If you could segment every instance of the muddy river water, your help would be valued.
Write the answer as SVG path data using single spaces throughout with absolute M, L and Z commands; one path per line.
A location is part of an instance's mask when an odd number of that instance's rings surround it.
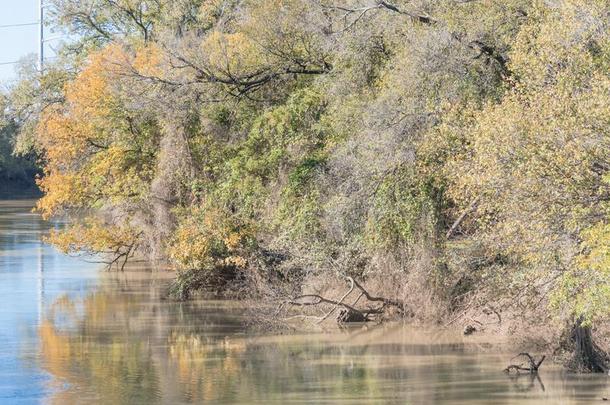
M 509 377 L 501 371 L 512 355 L 479 340 L 441 330 L 419 330 L 400 324 L 308 334 L 265 334 L 244 328 L 242 303 L 222 301 L 194 301 L 181 303 L 164 300 L 170 274 L 143 268 L 117 273 L 104 272 L 99 265 L 64 256 L 41 242 L 41 236 L 60 223 L 48 224 L 31 211 L 33 201 L 2 201 L 0 205 L 0 404 L 48 403 L 53 404 L 177 404 L 186 403 L 295 404 L 303 403 L 356 404 L 579 404 L 602 403 L 602 397 L 610 397 L 610 377 L 597 375 L 580 376 L 567 373 L 550 362 L 543 367 L 539 377 Z

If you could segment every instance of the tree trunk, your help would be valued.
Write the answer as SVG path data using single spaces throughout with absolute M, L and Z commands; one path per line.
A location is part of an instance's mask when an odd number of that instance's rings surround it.
M 570 337 L 573 350 L 573 354 L 568 366 L 572 369 L 579 372 L 599 372 L 608 373 L 609 369 L 609 362 L 608 355 L 602 349 L 597 346 L 593 340 L 590 326 L 583 325 L 583 317 L 577 319 L 571 331 Z

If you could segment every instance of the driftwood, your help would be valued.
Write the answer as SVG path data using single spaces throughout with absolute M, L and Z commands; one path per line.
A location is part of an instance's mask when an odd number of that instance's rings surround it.
M 401 301 L 372 295 L 358 282 L 351 277 L 345 277 L 349 284 L 349 288 L 338 300 L 327 298 L 317 294 L 306 294 L 295 297 L 287 301 L 289 305 L 302 307 L 324 305 L 328 305 L 331 307 L 322 316 L 295 315 L 286 319 L 303 318 L 308 318 L 320 323 L 328 319 L 332 314 L 337 313 L 336 319 L 338 323 L 363 322 L 371 321 L 380 315 L 384 314 L 387 309 L 391 307 L 397 309 L 402 315 L 407 313 L 405 304 Z M 360 292 L 352 304 L 346 302 L 348 298 L 355 290 Z M 369 305 L 365 308 L 361 308 L 356 307 L 363 297 Z
M 361 312 L 351 311 L 343 308 L 339 310 L 337 318 L 338 323 L 366 322 L 368 319 L 367 315 Z
M 538 361 L 532 356 L 529 353 L 523 352 L 514 357 L 511 361 L 520 358 L 525 358 L 528 362 L 530 367 L 528 367 L 522 363 L 520 364 L 511 364 L 502 371 L 509 373 L 513 371 L 517 373 L 523 372 L 527 372 L 531 374 L 537 374 L 540 367 L 544 360 L 546 356 L 544 354 Z

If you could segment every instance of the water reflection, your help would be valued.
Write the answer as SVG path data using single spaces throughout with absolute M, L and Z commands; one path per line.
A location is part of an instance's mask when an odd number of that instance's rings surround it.
M 49 377 L 45 372 L 38 367 L 36 357 L 38 349 L 37 327 L 43 318 L 46 303 L 51 302 L 59 295 L 67 291 L 75 292 L 83 291 L 92 285 L 97 276 L 93 268 L 61 255 L 48 246 L 43 245 L 40 238 L 51 227 L 62 226 L 58 223 L 50 223 L 42 221 L 39 216 L 31 212 L 34 201 L 0 201 L 0 403 L 37 403 L 46 395 L 45 387 Z
M 528 392 L 534 390 L 539 389 L 544 392 L 546 389 L 539 374 L 507 374 L 508 378 L 510 379 L 513 384 L 514 389 L 519 392 Z
M 48 320 L 40 326 L 41 347 L 43 367 L 55 377 L 55 383 L 65 388 L 53 394 L 50 402 L 59 404 L 79 402 L 84 400 L 105 403 L 300 403 L 317 402 L 364 403 L 495 403 L 502 404 L 543 402 L 573 404 L 599 400 L 609 391 L 607 377 L 589 376 L 585 378 L 567 375 L 551 365 L 539 376 L 508 376 L 500 371 L 511 355 L 491 354 L 462 337 L 440 332 L 414 331 L 401 325 L 323 334 L 274 336 L 246 335 L 240 325 L 241 310 L 235 303 L 202 301 L 180 304 L 162 300 L 163 282 L 149 283 L 145 279 L 127 280 L 123 274 L 113 283 L 107 282 L 79 302 L 63 298 L 54 305 Z
M 539 379 L 528 376 L 510 377 L 501 372 L 513 354 L 502 354 L 484 342 L 440 331 L 417 330 L 399 325 L 307 335 L 275 335 L 253 334 L 242 327 L 243 311 L 239 303 L 208 301 L 180 303 L 163 300 L 170 274 L 146 269 L 132 269 L 124 273 L 104 273 L 92 265 L 66 258 L 40 242 L 40 237 L 50 226 L 28 211 L 32 202 L 0 203 L 0 403 L 104 404 L 257 403 L 331 403 L 496 404 L 590 403 L 610 394 L 608 377 L 568 375 L 546 362 Z

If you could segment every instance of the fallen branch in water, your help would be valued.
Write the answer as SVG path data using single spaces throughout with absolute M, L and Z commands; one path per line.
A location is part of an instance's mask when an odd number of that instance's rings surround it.
M 321 316 L 313 316 L 297 315 L 300 317 L 312 319 L 319 323 L 323 322 L 338 310 L 337 323 L 364 322 L 373 320 L 372 316 L 382 315 L 389 306 L 398 309 L 403 316 L 407 313 L 405 304 L 401 301 L 372 295 L 358 282 L 351 277 L 345 277 L 349 284 L 348 290 L 337 300 L 324 297 L 318 294 L 306 294 L 295 297 L 285 302 L 292 306 L 301 306 L 301 307 L 322 305 L 326 304 L 332 306 Z M 370 305 L 366 308 L 356 308 L 356 306 L 363 296 L 370 303 L 382 303 L 375 307 Z M 351 305 L 345 302 L 355 289 L 361 292 Z M 295 318 L 290 317 L 285 320 Z
M 368 301 L 377 302 L 383 302 L 383 307 L 388 306 L 396 307 L 404 314 L 406 311 L 405 303 L 401 301 L 379 297 L 372 296 L 356 281 L 350 277 L 346 278 L 355 285 L 367 299 Z
M 539 368 L 545 359 L 546 355 L 543 355 L 539 361 L 536 361 L 534 357 L 529 354 L 530 353 L 523 352 L 511 359 L 511 361 L 520 357 L 525 357 L 528 361 L 530 367 L 525 367 L 523 363 L 519 364 L 511 364 L 506 368 L 503 371 L 507 373 L 514 371 L 517 373 L 523 371 L 527 372 L 531 374 L 535 374 L 538 372 Z

